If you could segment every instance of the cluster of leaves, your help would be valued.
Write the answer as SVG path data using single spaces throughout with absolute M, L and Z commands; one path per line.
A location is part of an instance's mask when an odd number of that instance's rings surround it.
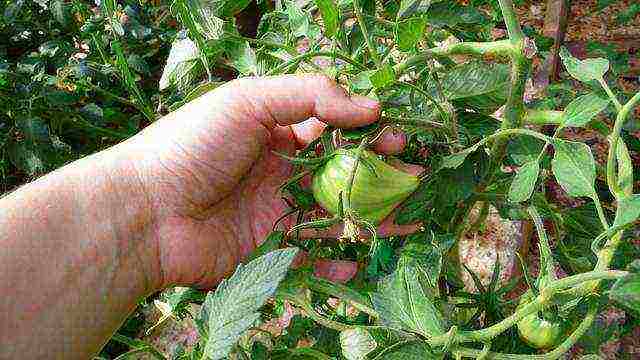
M 404 203 L 395 220 L 398 224 L 421 222 L 422 230 L 412 235 L 375 240 L 373 244 L 299 240 L 274 231 L 252 257 L 214 291 L 206 294 L 190 289 L 174 289 L 153 302 L 163 313 L 162 321 L 194 315 L 200 339 L 193 349 L 179 349 L 173 359 L 267 358 L 434 359 L 450 356 L 526 358 L 539 352 L 518 338 L 511 315 L 524 316 L 554 309 L 572 323 L 578 337 L 549 354 L 548 359 L 560 356 L 583 335 L 580 344 L 591 353 L 612 335 L 591 324 L 593 312 L 615 304 L 627 311 L 621 334 L 638 325 L 639 303 L 638 249 L 629 243 L 630 228 L 640 213 L 640 195 L 633 194 L 634 168 L 630 153 L 640 150 L 640 144 L 625 131 L 632 128 L 630 113 L 637 96 L 621 104 L 605 79 L 610 63 L 604 58 L 580 60 L 563 50 L 562 61 L 569 75 L 583 84 L 562 83 L 548 90 L 555 97 L 525 105 L 522 94 L 530 63 L 510 1 L 470 1 L 468 6 L 452 0 L 316 0 L 312 1 L 182 0 L 154 4 L 108 0 L 96 5 L 76 0 L 2 2 L 0 65 L 0 165 L 4 190 L 56 167 L 131 136 L 146 124 L 234 77 L 322 71 L 353 93 L 376 97 L 383 105 L 382 124 L 402 127 L 408 135 L 408 146 L 399 159 L 429 168 L 416 192 Z M 495 207 L 505 220 L 532 220 L 537 226 L 543 267 L 537 279 L 527 282 L 534 295 L 545 294 L 551 305 L 535 300 L 524 309 L 508 298 L 519 279 L 501 287 L 497 265 L 490 284 L 484 284 L 472 273 L 477 292 L 462 291 L 456 240 L 475 225 L 468 223 L 470 209 L 478 202 Z M 287 270 L 297 252 L 291 245 L 306 250 L 310 256 L 355 260 L 365 265 L 346 286 L 315 277 L 309 266 Z M 614 146 L 605 167 L 596 164 L 589 145 L 562 137 L 567 128 L 589 128 L 611 137 Z M 280 317 L 291 304 L 303 315 L 295 315 L 280 336 L 261 336 L 257 324 Z M 355 142 L 379 132 L 384 125 L 348 132 L 328 128 L 320 143 L 328 154 L 335 136 Z M 582 206 L 568 210 L 545 193 L 549 182 L 556 181 L 569 196 L 590 199 Z M 131 336 L 134 332 L 124 327 L 112 341 L 163 360 L 164 355 Z M 294 176 L 285 188 L 294 209 L 309 211 L 311 201 Z M 584 281 L 618 278 L 617 283 L 598 283 L 600 291 L 581 291 Z M 242 16 L 249 9 L 258 16 L 257 28 L 245 29 Z M 542 219 L 552 223 L 557 247 L 551 252 Z M 548 40 L 526 28 L 524 34 L 546 50 Z M 493 28 L 508 28 L 511 39 L 493 40 Z M 558 280 L 550 270 L 557 261 L 569 276 Z M 298 154 L 317 165 L 311 147 Z M 199 314 L 190 314 L 188 303 L 203 304 Z M 625 59 L 616 57 L 613 68 L 623 72 Z M 540 132 L 524 128 L 525 124 L 544 125 Z M 598 47 L 599 54 L 614 55 L 610 48 Z M 493 114 L 506 104 L 503 119 Z M 613 126 L 602 120 L 603 116 L 616 119 Z M 613 205 L 602 206 L 602 200 L 615 200 Z M 518 171 L 502 172 L 505 165 Z M 603 8 L 612 1 L 600 1 Z

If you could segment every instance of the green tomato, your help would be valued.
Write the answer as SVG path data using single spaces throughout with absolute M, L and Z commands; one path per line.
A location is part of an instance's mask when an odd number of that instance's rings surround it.
M 524 317 L 517 325 L 518 332 L 522 340 L 532 347 L 539 349 L 550 349 L 556 346 L 562 341 L 568 327 L 568 323 L 564 320 L 560 319 L 556 320 L 549 320 L 542 317 L 536 312 Z M 530 291 L 521 297 L 518 310 L 528 303 L 533 300 L 533 296 Z
M 364 150 L 363 149 L 360 162 L 357 169 L 351 193 L 351 209 L 362 219 L 377 225 L 392 212 L 394 208 L 398 205 L 417 189 L 419 182 L 418 177 L 399 170 L 379 159 L 374 153 Z M 341 192 L 345 192 L 355 162 L 357 149 L 337 149 L 335 155 L 320 168 L 313 176 L 312 187 L 313 194 L 318 204 L 333 215 L 338 213 Z

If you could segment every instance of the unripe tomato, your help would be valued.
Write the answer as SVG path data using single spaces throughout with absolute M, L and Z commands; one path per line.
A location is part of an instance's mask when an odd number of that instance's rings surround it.
M 364 150 L 363 149 L 360 162 L 357 169 L 351 194 L 351 208 L 359 217 L 376 225 L 391 213 L 393 209 L 415 191 L 419 184 L 419 179 L 415 176 L 396 169 L 378 158 L 374 153 Z M 357 151 L 356 149 L 338 149 L 335 155 L 320 168 L 313 176 L 312 187 L 313 194 L 318 204 L 333 215 L 337 214 L 341 191 L 345 193 L 350 176 L 355 163 Z
M 550 349 L 556 346 L 563 340 L 563 336 L 566 332 L 568 325 L 566 321 L 561 319 L 555 320 L 549 320 L 542 317 L 540 313 L 536 312 L 524 317 L 517 325 L 518 332 L 522 340 L 532 347 L 539 349 Z M 521 299 L 518 308 L 518 310 L 533 300 L 532 292 L 527 292 Z

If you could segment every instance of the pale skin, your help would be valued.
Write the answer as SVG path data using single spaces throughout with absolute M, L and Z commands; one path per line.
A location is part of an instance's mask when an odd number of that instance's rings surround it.
M 88 359 L 97 353 L 142 298 L 174 284 L 210 288 L 231 272 L 267 235 L 276 219 L 288 209 L 276 190 L 290 175 L 292 166 L 273 152 L 290 154 L 319 135 L 326 124 L 344 128 L 357 127 L 376 121 L 381 110 L 374 100 L 357 96 L 350 97 L 332 81 L 319 75 L 308 75 L 236 80 L 207 94 L 164 117 L 123 143 L 65 166 L 18 189 L 0 200 L 0 359 Z M 404 141 L 395 133 L 388 132 L 373 148 L 380 152 L 394 153 L 401 150 Z M 412 232 L 416 227 L 397 226 L 388 221 L 379 228 L 383 234 Z

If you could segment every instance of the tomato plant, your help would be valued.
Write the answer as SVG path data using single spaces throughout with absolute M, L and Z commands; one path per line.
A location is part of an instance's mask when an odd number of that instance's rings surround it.
M 631 61 L 604 46 L 598 51 L 616 59 L 597 57 L 578 59 L 563 47 L 559 52 L 566 79 L 532 98 L 528 84 L 535 64 L 553 51 L 548 39 L 521 24 L 512 1 L 344 0 L 284 1 L 183 0 L 147 2 L 105 0 L 96 4 L 75 0 L 4 2 L 0 30 L 9 35 L 0 40 L 0 164 L 6 189 L 57 166 L 131 136 L 146 124 L 235 77 L 323 72 L 351 93 L 376 98 L 383 106 L 378 124 L 348 131 L 328 127 L 320 138 L 290 158 L 296 169 L 281 190 L 298 222 L 286 229 L 281 222 L 244 265 L 219 290 L 205 293 L 190 289 L 171 289 L 154 300 L 166 322 L 187 317 L 190 302 L 202 305 L 194 316 L 199 338 L 194 346 L 176 351 L 174 359 L 256 358 L 379 359 L 443 358 L 558 359 L 579 346 L 591 352 L 607 340 L 598 315 L 609 308 L 624 310 L 624 334 L 638 327 L 640 300 L 635 223 L 640 214 L 640 197 L 633 189 L 640 143 L 634 134 L 634 110 L 640 101 L 640 93 L 627 92 L 619 78 Z M 492 207 L 503 220 L 529 222 L 535 225 L 535 259 L 522 258 L 523 270 L 504 283 L 498 260 L 488 285 L 472 272 L 473 291 L 459 281 L 468 267 L 459 257 L 459 240 L 469 233 L 480 237 Z M 293 246 L 306 251 L 310 259 L 338 259 L 356 274 L 344 284 L 317 277 L 310 265 L 288 270 L 296 251 Z M 389 128 L 403 129 L 407 148 L 394 156 L 375 155 L 373 143 Z M 389 214 L 397 224 L 417 224 L 411 235 L 361 238 L 361 229 L 373 234 Z M 329 227 L 344 224 L 344 239 L 299 239 L 297 229 Z M 131 338 L 135 332 L 124 327 L 113 341 L 138 350 L 149 346 Z M 426 169 L 417 176 L 395 167 L 399 160 Z M 283 326 L 277 337 L 254 328 L 275 322 Z M 582 141 L 575 133 L 598 134 L 605 142 Z M 316 205 L 324 208 L 330 217 L 310 220 Z M 536 279 L 530 279 L 532 264 L 539 268 Z M 220 322 L 210 322 L 212 313 L 220 314 Z M 272 289 L 270 302 L 262 289 Z M 559 201 L 556 192 L 573 202 Z M 638 86 L 638 78 L 624 80 Z M 312 176 L 310 189 L 303 179 Z

